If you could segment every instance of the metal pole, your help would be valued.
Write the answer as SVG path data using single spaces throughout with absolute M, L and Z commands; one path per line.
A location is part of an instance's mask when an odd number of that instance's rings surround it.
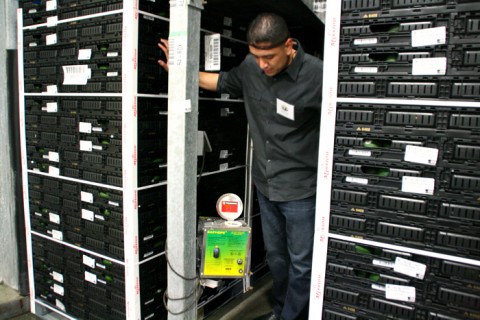
M 175 0 L 170 2 L 170 27 L 169 42 L 170 46 L 169 67 L 168 124 L 167 185 L 167 243 L 166 256 L 168 260 L 168 285 L 167 289 L 169 320 L 176 319 L 196 319 L 198 281 L 196 277 L 196 238 L 197 152 L 198 106 L 198 82 L 200 34 L 200 21 L 202 5 L 199 0 Z

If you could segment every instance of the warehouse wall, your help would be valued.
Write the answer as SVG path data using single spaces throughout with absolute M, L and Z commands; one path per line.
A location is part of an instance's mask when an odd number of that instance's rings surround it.
M 9 122 L 11 118 L 10 107 L 8 104 L 9 95 L 8 88 L 7 50 L 14 50 L 16 46 L 16 9 L 18 6 L 18 1 L 10 0 L 0 0 L 0 30 L 5 31 L 0 33 L 0 93 L 0 135 L 1 139 L 0 148 L 0 258 L 0 282 L 15 289 L 18 289 L 18 256 L 16 238 L 15 215 L 16 215 L 15 196 L 14 192 L 15 188 L 15 183 L 11 157 L 12 149 L 19 146 L 11 146 L 11 125 Z

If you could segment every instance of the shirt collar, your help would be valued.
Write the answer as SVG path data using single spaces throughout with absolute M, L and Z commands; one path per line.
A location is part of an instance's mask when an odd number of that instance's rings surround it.
M 290 63 L 282 73 L 285 73 L 289 75 L 293 80 L 296 80 L 300 71 L 304 58 L 305 54 L 302 47 L 301 47 L 300 43 L 297 39 L 293 39 L 295 43 L 294 47 L 297 51 L 295 56 L 291 63 Z

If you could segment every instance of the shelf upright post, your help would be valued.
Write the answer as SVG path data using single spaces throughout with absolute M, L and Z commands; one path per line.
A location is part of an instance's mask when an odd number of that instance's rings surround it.
M 322 315 L 325 279 L 325 272 L 327 256 L 329 224 L 330 204 L 332 177 L 332 167 L 334 144 L 336 112 L 339 40 L 342 1 L 334 0 L 328 0 L 327 5 L 325 29 L 324 56 L 324 79 L 329 79 L 323 83 L 323 95 L 321 116 L 320 137 L 318 164 L 317 193 L 316 208 L 315 231 L 311 286 L 310 291 L 310 300 L 309 319 L 321 319 Z
M 165 253 L 168 263 L 167 288 L 169 320 L 178 319 L 196 319 L 196 300 L 198 282 L 196 275 L 196 236 L 197 158 L 198 102 L 198 83 L 200 35 L 200 19 L 203 6 L 200 0 L 171 0 L 170 5 L 169 59 L 168 117 L 167 188 L 167 244 Z

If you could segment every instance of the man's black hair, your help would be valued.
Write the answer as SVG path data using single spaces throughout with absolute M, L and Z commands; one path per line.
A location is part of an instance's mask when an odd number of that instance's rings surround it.
M 270 49 L 280 45 L 290 37 L 290 33 L 284 18 L 276 14 L 267 12 L 258 15 L 250 24 L 247 33 L 247 41 L 249 45 L 259 49 Z M 267 47 L 259 43 L 268 43 Z

